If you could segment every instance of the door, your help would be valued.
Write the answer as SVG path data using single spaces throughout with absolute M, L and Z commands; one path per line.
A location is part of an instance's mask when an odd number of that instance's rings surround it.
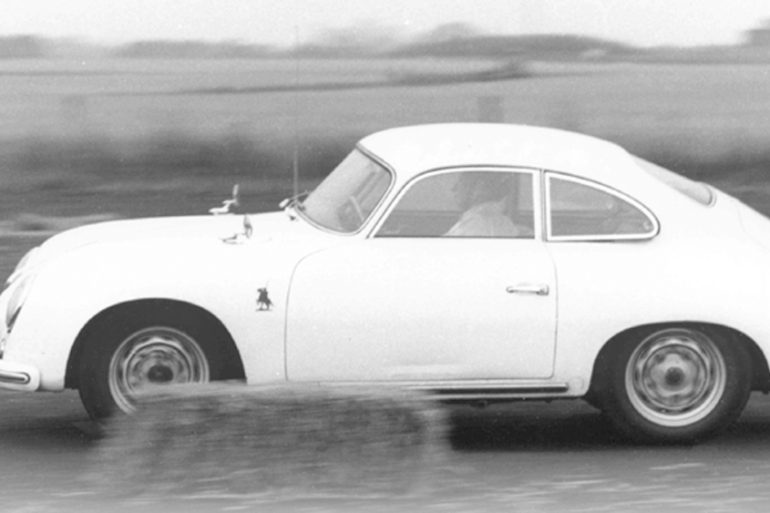
M 298 264 L 292 280 L 287 313 L 286 351 L 288 379 L 295 381 L 391 381 L 532 379 L 552 376 L 555 346 L 556 298 L 554 267 L 542 242 L 535 238 L 534 172 L 471 171 L 481 177 L 485 173 L 496 180 L 507 176 L 513 180 L 494 183 L 490 189 L 497 195 L 502 189 L 514 196 L 500 212 L 509 217 L 509 222 L 497 217 L 488 226 L 467 213 L 482 204 L 490 205 L 490 195 L 476 194 L 475 201 L 446 201 L 452 208 L 444 208 L 435 198 L 457 196 L 457 184 L 468 188 L 466 171 L 431 173 L 407 187 L 407 193 L 402 195 L 372 238 L 360 239 L 311 255 Z M 433 198 L 424 202 L 413 201 L 420 196 Z

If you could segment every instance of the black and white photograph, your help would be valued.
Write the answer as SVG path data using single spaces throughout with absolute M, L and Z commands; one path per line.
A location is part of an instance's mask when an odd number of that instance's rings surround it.
M 489 512 L 757 512 L 770 510 L 770 144 L 770 2 L 752 0 L 0 0 L 0 505 L 7 512 Z

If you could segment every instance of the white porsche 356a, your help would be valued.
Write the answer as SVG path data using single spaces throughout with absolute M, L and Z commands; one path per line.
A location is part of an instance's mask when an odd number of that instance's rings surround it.
M 739 416 L 752 390 L 768 390 L 770 344 L 770 222 L 732 197 L 645 161 L 606 141 L 558 130 L 512 125 L 455 124 L 397 128 L 365 137 L 356 148 L 308 197 L 288 199 L 282 211 L 258 215 L 170 218 L 102 223 L 61 233 L 27 254 L 10 278 L 0 300 L 4 313 L 0 387 L 18 391 L 78 389 L 86 409 L 94 419 L 132 410 L 137 391 L 150 384 L 242 379 L 253 384 L 287 382 L 395 385 L 427 390 L 446 402 L 492 402 L 525 399 L 584 398 L 606 412 L 619 429 L 637 441 L 688 442 L 714 434 Z

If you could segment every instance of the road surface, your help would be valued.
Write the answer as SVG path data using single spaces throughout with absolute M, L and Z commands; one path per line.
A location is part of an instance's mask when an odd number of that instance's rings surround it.
M 455 412 L 449 439 L 450 450 L 442 469 L 436 471 L 430 482 L 408 496 L 343 498 L 323 496 L 295 497 L 289 494 L 224 497 L 122 497 L 93 491 L 94 459 L 100 444 L 75 393 L 45 394 L 19 394 L 0 392 L 0 474 L 2 509 L 7 512 L 86 511 L 168 512 L 239 511 L 506 511 L 526 512 L 633 511 L 669 512 L 766 511 L 770 508 L 770 398 L 756 394 L 738 423 L 717 439 L 692 447 L 640 447 L 621 442 L 600 414 L 581 402 L 523 403 L 507 408 L 494 407 L 483 410 L 463 409 Z M 121 482 L 114 482 L 114 491 L 120 491 Z

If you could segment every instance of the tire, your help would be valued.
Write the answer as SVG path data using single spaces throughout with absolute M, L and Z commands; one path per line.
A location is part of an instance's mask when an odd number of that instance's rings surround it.
M 646 331 L 624 341 L 611 351 L 605 377 L 602 406 L 612 422 L 624 435 L 637 442 L 662 444 L 693 443 L 715 435 L 737 419 L 749 398 L 752 378 L 749 358 L 745 348 L 713 330 L 688 325 Z
M 202 383 L 222 378 L 224 362 L 216 358 L 211 343 L 211 330 L 203 323 L 189 316 L 173 315 L 169 312 L 158 311 L 153 313 L 146 311 L 141 314 L 124 315 L 98 327 L 85 340 L 78 368 L 79 393 L 86 410 L 93 420 L 101 420 L 120 413 L 129 414 L 135 410 L 136 395 L 147 385 Z
M 603 412 L 605 408 L 604 404 L 600 395 L 592 393 L 590 393 L 583 397 L 583 400 L 589 405 L 598 411 Z

